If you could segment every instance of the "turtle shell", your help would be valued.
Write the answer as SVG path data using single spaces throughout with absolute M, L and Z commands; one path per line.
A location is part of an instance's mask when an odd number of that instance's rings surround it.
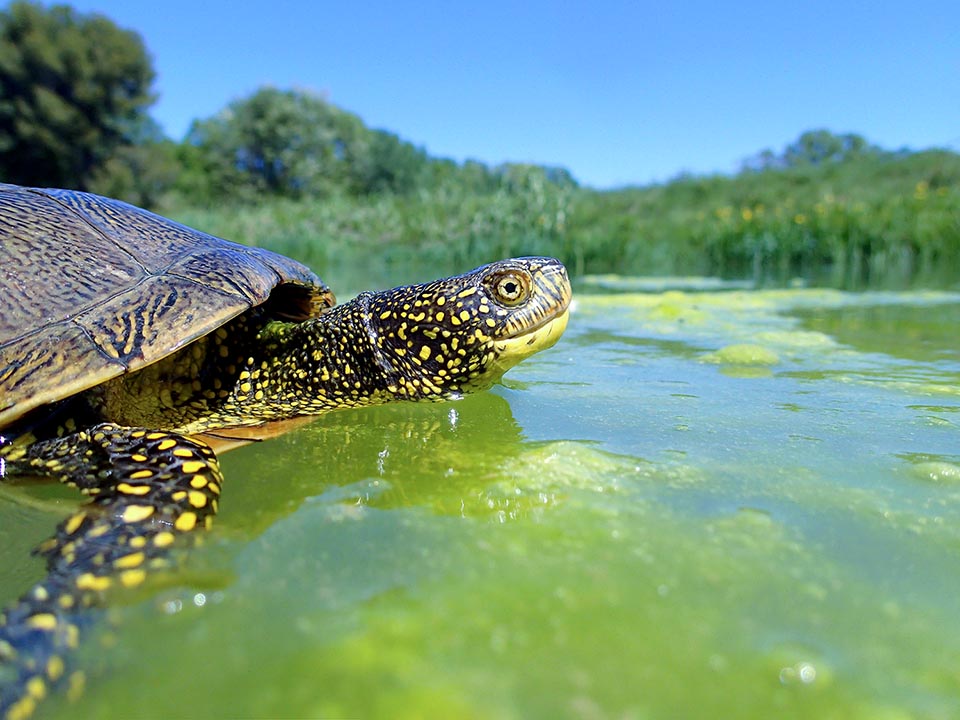
M 82 192 L 26 188 L 0 184 L 0 429 L 38 406 L 64 398 L 161 359 L 251 308 L 270 300 L 271 310 L 289 319 L 306 319 L 319 314 L 334 304 L 334 297 L 319 277 L 302 264 L 272 252 L 231 242 L 192 229 L 125 203 Z

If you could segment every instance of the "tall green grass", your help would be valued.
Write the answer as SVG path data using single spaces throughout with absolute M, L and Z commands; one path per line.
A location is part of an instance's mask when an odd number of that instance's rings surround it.
M 960 156 L 950 153 L 924 153 L 829 166 L 741 174 L 734 177 L 682 178 L 664 185 L 604 192 L 545 184 L 486 194 L 433 190 L 410 196 L 333 197 L 320 201 L 274 199 L 253 205 L 230 204 L 204 209 L 181 202 L 165 208 L 172 217 L 209 232 L 290 255 L 329 275 L 349 263 L 373 276 L 393 277 L 392 269 L 405 268 L 414 278 L 466 269 L 502 256 L 546 253 L 563 259 L 575 274 L 614 272 L 639 275 L 704 274 L 783 282 L 796 276 L 813 277 L 838 286 L 960 283 Z
M 502 257 L 525 255 L 567 256 L 569 239 L 563 228 L 563 211 L 546 199 L 537 207 L 530 206 L 527 198 L 511 197 L 505 194 L 489 195 L 449 194 L 435 191 L 408 197 L 378 196 L 363 198 L 340 196 L 318 201 L 275 199 L 259 204 L 226 204 L 216 207 L 197 207 L 181 202 L 162 209 L 167 215 L 190 226 L 243 243 L 268 248 L 305 262 L 331 282 L 339 275 L 349 274 L 348 287 L 366 287 L 373 283 L 394 283 L 399 276 L 413 281 L 464 271 Z

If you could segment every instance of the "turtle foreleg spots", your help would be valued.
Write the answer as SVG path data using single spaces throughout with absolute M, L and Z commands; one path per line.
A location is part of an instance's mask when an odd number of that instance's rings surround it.
M 210 526 L 217 511 L 222 477 L 216 457 L 207 445 L 176 434 L 104 424 L 65 436 L 32 444 L 24 456 L 15 460 L 19 469 L 51 475 L 93 497 L 92 501 L 61 522 L 54 535 L 36 550 L 46 559 L 48 575 L 0 615 L 0 719 L 27 717 L 52 687 L 66 683 L 70 689 L 82 686 L 82 676 L 67 671 L 67 660 L 78 643 L 81 627 L 91 619 L 88 609 L 102 604 L 108 590 L 137 587 L 146 579 L 151 570 L 170 566 L 169 550 L 178 535 Z
M 81 605 L 94 604 L 99 593 L 117 583 L 128 588 L 140 584 L 149 569 L 165 563 L 169 548 L 178 534 L 209 527 L 217 511 L 222 478 L 217 459 L 208 445 L 175 434 L 103 423 L 75 434 L 33 444 L 23 462 L 36 470 L 50 474 L 92 496 L 93 500 L 58 525 L 55 535 L 38 547 L 38 553 L 46 557 L 49 575 L 71 581 L 67 584 Z

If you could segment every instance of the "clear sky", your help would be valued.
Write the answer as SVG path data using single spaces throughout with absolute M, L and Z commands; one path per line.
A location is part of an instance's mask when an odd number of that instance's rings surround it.
M 733 171 L 742 159 L 764 148 L 778 150 L 805 130 L 825 127 L 836 132 L 856 132 L 887 148 L 960 147 L 960 0 L 846 2 L 833 0 L 723 2 L 510 0 L 424 2 L 249 0 L 77 0 L 69 4 L 84 12 L 96 11 L 141 34 L 154 59 L 159 100 L 151 112 L 172 138 L 181 140 L 193 119 L 208 117 L 264 84 L 318 91 L 371 126 L 387 129 L 439 156 L 487 162 L 532 162 L 566 167 L 583 183 L 600 188 L 665 180 L 681 172 Z

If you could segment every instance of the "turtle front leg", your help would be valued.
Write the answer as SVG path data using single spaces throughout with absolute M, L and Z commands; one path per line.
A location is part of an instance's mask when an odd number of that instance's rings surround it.
M 59 524 L 55 534 L 35 551 L 46 558 L 48 575 L 0 615 L 0 718 L 11 720 L 28 717 L 50 689 L 68 679 L 66 658 L 78 644 L 81 625 L 89 620 L 83 610 L 102 604 L 105 593 L 113 587 L 130 588 L 142 583 L 151 569 L 167 566 L 169 549 L 179 534 L 210 526 L 217 511 L 222 476 L 216 456 L 207 445 L 180 435 L 106 423 L 56 439 L 36 442 L 15 460 L 7 460 L 9 472 L 52 476 L 94 498 Z M 69 688 L 76 693 L 83 683 L 81 674 L 69 674 Z

